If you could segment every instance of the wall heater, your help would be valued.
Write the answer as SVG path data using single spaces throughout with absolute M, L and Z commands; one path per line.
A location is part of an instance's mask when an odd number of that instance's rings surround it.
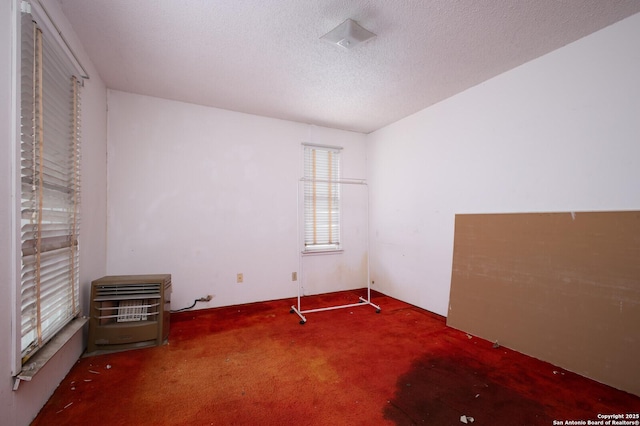
M 107 276 L 93 281 L 91 289 L 89 331 L 87 353 L 90 355 L 108 352 L 160 345 L 168 341 L 170 315 L 171 274 L 161 274 L 159 275 L 133 275 Z

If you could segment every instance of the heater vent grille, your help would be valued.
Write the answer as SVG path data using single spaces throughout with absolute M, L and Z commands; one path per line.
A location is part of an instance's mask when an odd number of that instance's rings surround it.
M 153 305 L 149 305 L 141 304 L 135 300 L 124 300 L 119 302 L 118 307 L 117 322 L 123 322 L 138 321 L 147 320 L 148 316 L 148 309 Z
M 132 299 L 157 298 L 161 297 L 161 283 L 141 284 L 134 283 L 134 284 L 119 283 L 121 284 L 98 285 L 95 292 L 96 300 L 123 300 Z

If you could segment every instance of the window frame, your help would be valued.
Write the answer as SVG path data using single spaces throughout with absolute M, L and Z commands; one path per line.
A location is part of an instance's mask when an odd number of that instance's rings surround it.
M 14 323 L 12 328 L 14 355 L 12 374 L 27 381 L 23 376 L 31 376 L 63 345 L 85 322 L 78 320 L 81 312 L 80 301 L 79 262 L 80 168 L 80 90 L 87 75 L 41 3 L 22 1 L 14 16 L 13 77 L 14 86 L 12 98 L 13 106 L 12 110 L 14 124 L 12 143 L 14 202 L 12 206 L 13 227 L 12 240 L 14 251 L 12 255 L 14 291 L 13 313 Z M 68 194 L 65 204 L 73 206 L 71 210 L 66 210 L 67 222 L 73 229 L 63 233 L 66 237 L 55 237 L 48 240 L 57 240 L 55 244 L 67 246 L 71 253 L 68 262 L 63 262 L 69 269 L 70 282 L 59 286 L 67 289 L 66 300 L 72 311 L 60 316 L 61 320 L 45 334 L 38 332 L 36 349 L 27 352 L 23 346 L 23 288 L 24 248 L 22 243 L 24 239 L 23 188 L 24 139 L 22 135 L 24 102 L 23 95 L 23 57 L 24 45 L 23 32 L 31 29 L 22 27 L 31 20 L 36 24 L 42 35 L 43 57 L 52 58 L 43 60 L 45 74 L 54 66 L 65 70 L 58 76 L 69 79 L 63 102 L 69 107 L 64 114 L 68 130 L 63 139 L 66 155 L 63 175 L 68 176 L 72 190 Z M 58 215 L 61 210 L 55 207 L 48 207 L 48 211 Z M 42 162 L 58 167 L 58 160 Z M 54 340 L 56 349 L 41 350 L 51 346 Z M 53 114 L 43 111 L 46 120 Z M 55 306 L 56 302 L 49 298 L 49 306 Z M 68 243 L 60 242 L 63 238 L 69 239 Z M 54 101 L 59 102 L 58 96 L 53 96 Z M 44 101 L 51 102 L 51 95 Z M 70 189 L 64 184 L 64 191 Z M 45 158 L 52 156 L 46 153 Z M 49 81 L 46 76 L 43 81 Z M 25 370 L 26 365 L 31 366 Z
M 302 143 L 302 219 L 301 234 L 302 254 L 306 255 L 315 254 L 334 254 L 343 252 L 342 229 L 342 190 L 341 186 L 342 172 L 342 147 L 316 144 Z M 322 154 L 327 153 L 330 162 L 333 156 L 333 164 L 322 164 L 325 169 L 313 175 L 312 167 L 313 163 L 308 157 L 309 151 L 316 151 Z M 321 231 L 320 242 L 308 243 L 313 238 L 308 233 Z M 319 224 L 317 217 L 319 212 L 325 217 L 328 222 Z M 320 207 L 316 202 L 314 210 L 313 201 L 308 197 L 321 198 Z M 314 221 L 313 225 L 308 224 L 310 220 Z M 317 197 L 312 197 L 315 191 Z M 315 241 L 319 240 L 316 235 Z

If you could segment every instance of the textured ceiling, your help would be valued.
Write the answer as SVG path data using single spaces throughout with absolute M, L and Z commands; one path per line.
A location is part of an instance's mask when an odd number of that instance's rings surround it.
M 368 133 L 640 11 L 640 0 L 494 0 L 490 1 L 414 0 L 369 1 L 365 0 L 135 0 L 58 0 L 108 88 L 288 120 Z M 346 50 L 319 39 L 347 18 L 351 18 L 379 36 L 351 50 Z

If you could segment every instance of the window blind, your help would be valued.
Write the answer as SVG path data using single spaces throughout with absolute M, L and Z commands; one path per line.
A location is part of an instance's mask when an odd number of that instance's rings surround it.
M 341 248 L 340 237 L 340 222 L 341 218 L 340 211 L 341 206 L 340 199 L 341 188 L 339 183 L 340 177 L 340 149 L 314 146 L 304 146 L 304 236 L 305 250 L 337 250 Z
M 21 186 L 21 355 L 23 363 L 79 313 L 79 259 L 78 240 L 80 224 L 79 212 L 80 176 L 80 118 L 79 82 L 74 75 L 72 66 L 54 41 L 45 36 L 30 14 L 23 13 L 21 19 L 21 71 L 20 80 L 21 100 L 20 111 L 21 123 L 20 142 L 21 164 L 20 170 Z

